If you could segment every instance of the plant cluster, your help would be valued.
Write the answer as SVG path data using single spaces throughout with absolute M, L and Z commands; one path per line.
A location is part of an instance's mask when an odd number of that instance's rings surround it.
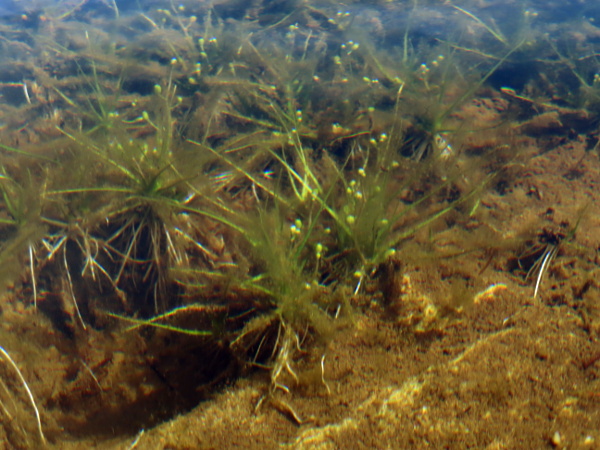
M 84 340 L 86 330 L 125 325 L 151 342 L 158 333 L 173 333 L 201 340 L 205 346 L 224 346 L 231 360 L 269 369 L 273 388 L 287 390 L 285 379 L 296 377 L 292 362 L 304 342 L 327 336 L 352 312 L 352 298 L 380 282 L 375 278 L 398 275 L 384 268 L 403 259 L 403 244 L 452 213 L 454 222 L 476 215 L 480 195 L 508 161 L 505 157 L 488 157 L 476 164 L 448 141 L 460 142 L 460 130 L 452 116 L 522 47 L 523 39 L 514 42 L 464 9 L 456 8 L 457 16 L 473 21 L 500 43 L 495 55 L 471 51 L 455 42 L 418 43 L 411 41 L 410 22 L 398 47 L 382 50 L 358 31 L 351 13 L 299 4 L 284 14 L 268 8 L 246 12 L 252 20 L 223 19 L 227 9 L 201 8 L 190 1 L 117 20 L 118 42 L 107 40 L 98 29 L 82 30 L 73 18 L 86 10 L 69 10 L 44 21 L 51 34 L 27 38 L 31 48 L 53 55 L 44 64 L 26 59 L 20 65 L 23 95 L 9 106 L 32 119 L 24 133 L 16 122 L 2 130 L 0 173 L 3 286 L 25 277 L 23 293 L 32 305 L 47 313 L 62 333 Z M 134 42 L 124 45 L 130 27 L 144 30 Z M 119 16 L 116 3 L 106 3 Z

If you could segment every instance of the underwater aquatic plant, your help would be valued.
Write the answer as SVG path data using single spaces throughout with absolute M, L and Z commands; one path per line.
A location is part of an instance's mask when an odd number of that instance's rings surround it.
M 202 310 L 211 315 L 209 305 L 215 295 L 227 297 L 232 309 L 248 317 L 230 336 L 232 348 L 249 361 L 271 361 L 274 368 L 288 365 L 293 341 L 307 326 L 323 334 L 335 327 L 334 320 L 344 303 L 335 291 L 353 282 L 355 295 L 391 254 L 401 251 L 402 244 L 443 216 L 476 199 L 496 173 L 492 171 L 466 181 L 460 168 L 444 162 L 440 151 L 425 164 L 403 159 L 399 151 L 406 144 L 405 109 L 424 82 L 413 73 L 411 78 L 396 76 L 369 51 L 359 51 L 360 45 L 343 43 L 341 55 L 333 55 L 335 71 L 319 74 L 317 68 L 331 55 L 310 46 L 308 36 L 302 52 L 284 52 L 268 45 L 257 45 L 262 36 L 242 39 L 231 71 L 195 80 L 210 91 L 202 97 L 215 103 L 201 110 L 211 112 L 198 129 L 191 123 L 186 134 L 194 152 L 212 157 L 198 167 L 210 181 L 206 191 L 198 190 L 192 182 L 184 184 L 201 202 L 203 210 L 196 209 L 195 202 L 179 204 L 173 199 L 170 204 L 182 213 L 206 217 L 217 223 L 223 246 L 231 259 L 223 265 L 210 249 L 205 252 L 211 266 L 192 267 L 188 264 L 170 269 L 171 278 L 182 290 L 181 305 L 144 320 L 119 316 L 138 327 L 147 326 L 186 333 L 186 329 L 169 321 Z M 453 81 L 447 76 L 442 87 L 428 87 L 440 103 L 435 105 L 429 137 L 439 137 L 443 122 L 484 83 L 517 48 L 518 44 L 504 55 L 472 85 L 446 104 L 444 94 Z M 357 101 L 352 107 L 337 94 L 342 87 Z M 190 329 L 189 334 L 216 335 L 216 330 Z M 402 196 L 413 189 L 425 190 L 417 199 Z M 345 111 L 335 119 L 325 111 Z M 190 295 L 197 300 L 186 305 L 184 295 Z M 377 83 L 375 73 L 383 74 L 387 79 Z M 175 260 L 189 259 L 183 250 Z M 200 44 L 200 58 L 205 50 L 206 40 Z M 440 176 L 439 166 L 446 166 Z M 385 100 L 387 106 L 376 106 Z M 354 72 L 362 64 L 362 72 Z M 188 238 L 199 245 L 197 238 Z
M 55 42 L 44 42 L 63 64 L 75 66 L 76 77 L 44 78 L 40 90 L 53 96 L 43 108 L 61 107 L 51 131 L 59 137 L 49 143 L 61 168 L 46 160 L 35 169 L 31 186 L 40 193 L 33 228 L 17 232 L 0 253 L 0 261 L 13 249 L 28 259 L 24 291 L 62 332 L 78 343 L 96 344 L 91 336 L 105 336 L 123 328 L 143 344 L 144 363 L 171 390 L 169 375 L 194 373 L 184 383 L 212 383 L 239 367 L 259 367 L 270 371 L 270 395 L 297 381 L 296 356 L 306 351 L 320 352 L 322 388 L 330 391 L 323 375 L 323 343 L 346 322 L 362 294 L 381 295 L 381 279 L 400 276 L 399 270 L 386 272 L 383 267 L 406 257 L 405 244 L 429 229 L 429 245 L 435 244 L 436 222 L 452 215 L 454 222 L 474 215 L 479 199 L 503 162 L 477 167 L 444 142 L 444 132 L 453 132 L 450 118 L 517 49 L 506 49 L 500 56 L 460 65 L 458 50 L 443 42 L 411 47 L 408 28 L 402 47 L 386 54 L 357 32 L 348 16 L 328 20 L 327 7 L 320 10 L 302 2 L 296 15 L 275 11 L 268 28 L 244 21 L 239 29 L 214 13 L 193 15 L 188 5 L 148 11 L 124 22 L 143 25 L 141 41 L 120 47 L 83 36 L 77 52 Z M 4 171 L 0 180 L 4 195 L 3 210 L 11 212 L 6 227 L 17 227 L 25 201 L 12 199 L 25 181 Z M 101 364 L 94 365 L 76 348 L 71 356 L 81 359 L 95 386 L 102 390 Z M 289 404 L 275 399 L 272 404 L 299 424 L 304 422 Z M 199 355 L 212 355 L 218 369 L 209 371 Z M 421 65 L 424 60 L 438 65 L 429 74 Z M 435 312 L 421 331 L 437 320 L 436 308 L 427 309 Z
M 155 314 L 165 311 L 169 266 L 165 259 L 183 261 L 182 248 L 177 248 L 175 244 L 203 246 L 184 230 L 189 213 L 202 213 L 200 209 L 193 207 L 193 198 L 202 196 L 202 182 L 191 184 L 202 176 L 198 170 L 206 156 L 190 153 L 173 142 L 174 122 L 170 112 L 178 103 L 175 86 L 168 84 L 163 88 L 155 86 L 155 111 L 142 111 L 136 123 L 153 136 L 142 142 L 131 138 L 128 129 L 131 123 L 121 120 L 112 126 L 110 135 L 92 139 L 85 133 L 61 130 L 72 141 L 73 167 L 95 167 L 94 172 L 85 174 L 74 170 L 67 180 L 58 178 L 51 181 L 45 196 L 52 207 L 46 211 L 45 221 L 58 230 L 45 241 L 48 252 L 46 259 L 52 259 L 61 247 L 65 258 L 68 241 L 76 243 L 82 259 L 81 274 L 96 279 L 96 273 L 106 279 L 119 295 L 127 294 L 120 287 L 124 283 L 137 285 L 136 290 L 145 285 L 150 305 L 136 304 L 137 312 L 153 310 Z M 70 286 L 69 268 L 65 259 L 65 270 Z M 175 239 L 176 235 L 181 235 L 190 242 Z

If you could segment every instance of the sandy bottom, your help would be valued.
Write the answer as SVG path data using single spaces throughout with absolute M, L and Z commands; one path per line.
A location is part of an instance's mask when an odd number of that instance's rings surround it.
M 526 154 L 482 200 L 479 220 L 450 227 L 436 226 L 435 242 L 444 255 L 428 260 L 403 262 L 396 281 L 403 298 L 391 306 L 367 289 L 350 300 L 350 307 L 340 315 L 338 331 L 323 341 L 302 343 L 290 368 L 280 381 L 286 387 L 269 394 L 269 372 L 257 369 L 241 377 L 224 375 L 204 390 L 198 405 L 172 418 L 159 407 L 180 394 L 166 390 L 158 396 L 148 373 L 148 360 L 140 342 L 120 332 L 89 331 L 85 340 L 63 338 L 44 315 L 10 297 L 3 300 L 2 337 L 37 399 L 48 445 L 63 448 L 252 448 L 434 448 L 600 448 L 600 259 L 597 252 L 600 242 L 600 155 L 577 129 L 547 134 L 566 124 L 570 113 L 553 112 L 551 116 L 534 119 L 513 130 L 512 142 Z M 3 365 L 2 401 L 11 418 L 0 426 L 4 448 L 39 446 L 33 411 L 10 367 Z M 524 251 L 521 236 L 531 232 L 533 242 L 541 231 L 568 234 L 582 217 L 573 239 L 564 238 L 534 300 L 534 280 L 526 280 L 518 266 L 518 255 Z M 126 418 L 156 414 L 160 423 L 136 435 L 136 428 Z M 483 100 L 469 105 L 478 115 L 494 109 Z M 435 318 L 428 318 L 423 305 L 436 305 Z M 500 139 L 490 135 L 472 138 L 471 148 L 486 139 Z M 80 365 L 69 354 L 87 355 Z M 572 139 L 558 138 L 562 132 L 570 131 Z M 86 408 L 99 410 L 89 415 Z M 194 378 L 193 370 L 184 376 Z

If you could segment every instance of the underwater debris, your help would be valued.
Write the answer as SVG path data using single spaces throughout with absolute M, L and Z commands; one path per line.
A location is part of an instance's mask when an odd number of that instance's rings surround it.
M 37 404 L 31 391 L 21 371 L 8 352 L 0 345 L 0 350 L 1 358 L 7 365 L 11 367 L 16 374 L 19 381 L 23 387 L 27 395 L 27 398 L 34 411 L 38 435 L 41 444 L 46 445 L 46 439 L 42 427 L 41 416 Z M 0 404 L 3 414 L 7 416 L 7 419 L 11 422 L 16 419 L 8 410 L 6 405 L 0 400 Z M 9 390 L 5 381 L 0 381 L 2 385 L 3 391 L 7 393 Z M 21 436 L 24 442 L 28 442 L 30 439 L 26 436 Z M 23 426 L 17 423 L 16 428 Z M 14 400 L 13 401 L 13 407 L 16 407 Z
M 506 290 L 507 286 L 503 283 L 496 283 L 498 284 L 493 284 L 489 286 L 484 290 L 476 294 L 473 300 L 473 304 L 478 304 L 484 302 L 491 301 L 497 298 L 499 292 Z

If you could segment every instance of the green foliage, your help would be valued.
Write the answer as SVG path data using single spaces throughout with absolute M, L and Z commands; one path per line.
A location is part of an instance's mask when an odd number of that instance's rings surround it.
M 451 212 L 464 217 L 502 165 L 472 168 L 440 135 L 452 130 L 451 118 L 520 47 L 523 41 L 512 42 L 504 33 L 463 10 L 457 9 L 484 28 L 503 47 L 496 57 L 481 53 L 463 60 L 459 56 L 468 49 L 449 42 L 413 45 L 408 25 L 401 48 L 382 49 L 343 17 L 328 20 L 326 12 L 301 3 L 296 11 L 262 27 L 249 20 L 234 30 L 209 9 L 200 18 L 174 6 L 142 15 L 148 30 L 139 42 L 117 52 L 114 45 L 92 45 L 87 34 L 81 55 L 70 50 L 69 42 L 39 42 L 78 69 L 75 83 L 65 79 L 47 81 L 46 97 L 62 105 L 64 119 L 51 127 L 55 157 L 30 163 L 27 184 L 3 171 L 0 175 L 4 211 L 3 224 L 19 229 L 1 252 L 30 250 L 30 278 L 34 299 L 38 291 L 61 292 L 69 320 L 76 317 L 81 327 L 102 323 L 105 313 L 132 325 L 130 331 L 145 328 L 227 340 L 243 358 L 273 363 L 273 384 L 288 364 L 303 329 L 327 335 L 342 309 L 349 311 L 347 293 L 357 294 L 391 256 L 403 252 L 403 244 Z M 31 153 L 1 144 L 1 149 L 30 160 Z M 27 202 L 35 188 L 39 191 L 39 204 Z M 191 327 L 184 317 L 200 316 Z M 271 351 L 260 350 L 264 338 Z M 30 210 L 35 210 L 35 220 L 28 220 Z

